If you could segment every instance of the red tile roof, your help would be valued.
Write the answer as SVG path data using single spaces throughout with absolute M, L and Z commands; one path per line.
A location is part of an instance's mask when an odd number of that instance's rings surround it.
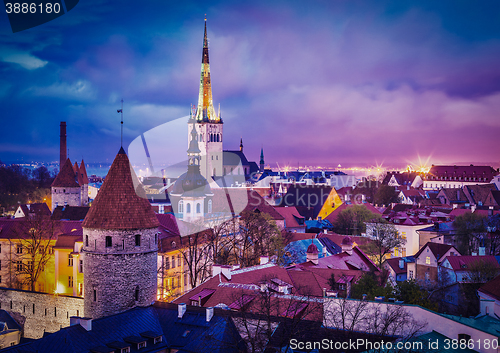
M 75 177 L 75 173 L 70 161 L 69 158 L 68 158 L 61 169 L 59 173 L 53 182 L 51 186 L 54 187 L 78 187 L 80 186 L 77 181 Z
M 403 268 L 400 268 L 399 263 L 400 260 L 402 260 L 401 256 L 396 258 L 393 258 L 385 260 L 385 263 L 393 269 L 396 274 L 396 275 L 401 274 L 406 274 L 407 272 L 407 265 L 406 261 L 403 260 Z
M 83 222 L 82 226 L 85 228 L 104 229 L 141 229 L 158 227 L 159 223 L 145 194 L 131 166 L 123 148 L 121 148 L 114 161 L 103 184 Z
M 489 182 L 498 172 L 490 166 L 476 166 L 472 165 L 468 166 L 435 166 L 433 165 L 425 177 L 428 180 L 432 180 L 433 177 L 439 180 L 449 177 L 453 177 L 484 178 Z
M 288 206 L 284 207 L 275 207 L 275 210 L 283 216 L 285 220 L 285 227 L 290 228 L 296 228 L 301 227 L 305 228 L 305 222 L 301 225 L 298 223 L 297 218 L 302 220 L 305 221 L 305 218 L 300 215 L 300 214 L 294 206 Z
M 451 245 L 436 243 L 431 242 L 427 242 L 414 256 L 416 260 L 424 250 L 428 247 L 431 251 L 437 260 L 440 262 L 440 261 L 447 251 L 454 247 Z M 459 254 L 457 249 L 455 249 L 456 253 Z
M 497 300 L 500 300 L 500 277 L 499 275 L 482 286 L 478 291 L 482 292 L 493 297 Z
M 474 267 L 473 265 L 481 262 L 485 262 L 491 265 L 496 268 L 500 268 L 500 266 L 497 261 L 493 255 L 479 256 L 474 256 L 468 255 L 470 256 L 448 256 L 446 258 L 452 267 L 453 271 L 466 271 L 470 270 L 471 266 Z
M 79 172 L 82 177 L 83 184 L 89 184 L 89 180 L 87 174 L 85 165 L 83 159 L 82 160 L 79 168 Z

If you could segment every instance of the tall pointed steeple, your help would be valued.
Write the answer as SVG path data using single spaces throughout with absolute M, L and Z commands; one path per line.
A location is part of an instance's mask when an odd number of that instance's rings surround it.
M 259 171 L 262 172 L 264 171 L 264 163 L 265 165 L 264 158 L 263 148 L 262 146 L 261 151 L 259 167 Z
M 240 152 L 243 152 L 243 145 L 242 138 L 240 138 Z
M 209 57 L 207 33 L 206 18 L 205 19 L 205 24 L 203 44 L 202 60 L 201 73 L 198 104 L 196 111 L 196 121 L 200 122 L 221 123 L 220 112 L 218 116 L 216 113 L 213 104 L 211 84 L 210 74 Z

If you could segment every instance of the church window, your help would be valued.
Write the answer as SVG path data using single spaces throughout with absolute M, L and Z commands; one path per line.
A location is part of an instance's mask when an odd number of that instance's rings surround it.
M 191 213 L 191 204 L 188 203 L 186 206 L 186 211 L 188 214 Z
M 178 213 L 183 213 L 183 202 L 181 199 L 178 204 Z
M 212 213 L 212 200 L 209 200 L 208 203 L 208 213 Z
M 196 209 L 196 213 L 199 213 L 197 214 L 201 213 L 201 205 L 198 203 L 197 202 Z
M 111 236 L 106 236 L 105 241 L 105 246 L 108 247 L 112 247 L 112 240 Z
M 68 254 L 68 266 L 71 267 L 73 266 L 73 256 L 72 254 Z
M 135 246 L 140 246 L 141 244 L 141 236 L 140 234 L 136 234 L 135 237 Z

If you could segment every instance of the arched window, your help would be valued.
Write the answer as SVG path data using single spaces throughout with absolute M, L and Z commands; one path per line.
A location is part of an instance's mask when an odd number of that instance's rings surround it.
M 189 202 L 186 206 L 186 213 L 190 214 L 191 212 L 191 205 Z
M 209 200 L 208 203 L 208 213 L 212 213 L 212 200 Z
M 178 204 L 178 213 L 183 213 L 183 200 L 180 200 Z
M 201 213 L 201 207 L 200 203 L 197 203 L 196 206 L 196 213 L 199 213 L 197 214 Z

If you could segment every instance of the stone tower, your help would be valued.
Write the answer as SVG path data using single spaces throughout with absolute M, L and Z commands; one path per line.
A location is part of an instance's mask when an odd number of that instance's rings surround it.
M 60 171 L 51 185 L 51 212 L 58 206 L 81 206 L 82 195 L 81 190 L 81 186 L 78 182 L 78 178 L 74 171 L 71 161 L 68 158 L 62 166 Z
M 84 288 L 84 313 L 86 317 L 97 318 L 121 312 L 137 306 L 147 306 L 156 300 L 157 286 L 158 221 L 147 199 L 140 196 L 145 195 L 130 164 L 125 151 L 121 148 L 115 159 L 103 184 L 83 222 Z
M 190 136 L 193 125 L 197 134 L 197 139 L 201 153 L 200 173 L 210 182 L 212 176 L 223 176 L 223 155 L 222 151 L 223 133 L 223 124 L 220 112 L 220 107 L 217 115 L 213 105 L 211 84 L 207 33 L 206 18 L 205 23 L 203 46 L 201 73 L 198 103 L 196 107 L 191 111 L 190 118 L 188 125 L 188 145 L 190 142 Z

